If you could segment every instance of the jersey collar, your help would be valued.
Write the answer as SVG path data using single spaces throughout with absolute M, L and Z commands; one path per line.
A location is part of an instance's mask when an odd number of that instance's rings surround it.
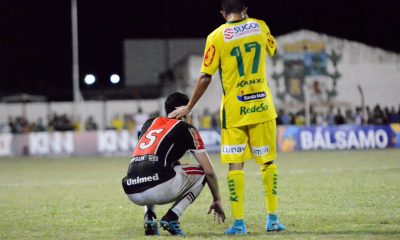
M 232 21 L 228 21 L 225 23 L 237 23 L 245 20 L 248 18 L 243 18 L 243 19 Z

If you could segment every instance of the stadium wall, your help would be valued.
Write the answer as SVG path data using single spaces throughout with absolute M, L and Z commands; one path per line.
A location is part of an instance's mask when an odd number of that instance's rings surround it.
M 293 105 L 296 110 L 304 108 L 306 90 L 308 92 L 311 103 L 316 109 L 320 106 L 334 106 L 353 109 L 357 106 L 361 106 L 361 96 L 359 90 L 359 85 L 364 93 L 365 105 L 371 108 L 378 104 L 382 107 L 393 107 L 397 109 L 400 104 L 399 92 L 400 88 L 400 54 L 395 53 L 372 47 L 360 43 L 334 37 L 306 30 L 302 30 L 277 37 L 278 47 L 276 58 L 267 60 L 267 74 L 268 84 L 274 97 L 275 103 L 278 108 L 290 109 Z M 219 74 L 215 73 L 211 85 L 207 90 L 207 96 L 200 99 L 199 109 L 207 107 L 213 110 L 218 109 L 222 90 L 221 90 Z M 189 85 L 187 94 L 190 94 L 199 75 L 202 59 L 202 55 L 192 55 L 187 62 L 188 74 L 185 75 L 185 85 Z M 314 87 L 318 82 L 319 93 Z
M 40 132 L 25 134 L 0 134 L 0 156 L 51 156 L 55 157 L 66 156 L 121 156 L 130 157 L 134 148 L 137 143 L 137 132 L 106 130 L 104 131 L 82 132 Z M 393 124 L 389 126 L 359 126 L 315 127 L 279 126 L 277 139 L 278 147 L 278 151 L 284 152 L 297 151 L 326 150 L 360 150 L 394 148 L 400 148 L 400 124 Z M 220 148 L 220 135 L 218 130 L 199 130 L 208 152 L 218 152 Z
M 7 123 L 9 117 L 19 117 L 23 116 L 30 122 L 36 122 L 40 117 L 46 125 L 47 123 L 47 117 L 54 114 L 61 115 L 65 114 L 69 117 L 75 116 L 79 116 L 79 119 L 74 119 L 83 122 L 90 116 L 93 116 L 95 122 L 99 125 L 99 129 L 104 129 L 110 124 L 113 117 L 117 115 L 121 116 L 126 115 L 132 115 L 138 112 L 139 107 L 146 113 L 150 114 L 158 111 L 163 114 L 163 105 L 164 99 L 160 98 L 159 99 L 143 100 L 120 100 L 98 101 L 84 101 L 79 103 L 76 112 L 73 102 L 60 102 L 34 103 L 0 103 L 0 123 Z

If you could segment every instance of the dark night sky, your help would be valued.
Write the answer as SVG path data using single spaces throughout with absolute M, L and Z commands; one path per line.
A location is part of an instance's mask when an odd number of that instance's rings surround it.
M 207 0 L 149 0 L 145 1 L 127 0 L 78 0 L 80 59 L 81 80 L 85 73 L 96 73 L 98 80 L 97 89 L 109 89 L 107 78 L 112 73 L 119 73 L 123 78 L 123 62 L 122 43 L 124 38 L 205 38 L 209 32 L 224 22 L 219 13 L 219 1 Z M 48 96 L 50 100 L 72 100 L 72 62 L 70 6 L 70 0 L 0 0 L 0 96 L 24 92 L 34 94 L 43 94 Z M 362 42 L 369 45 L 400 53 L 400 0 L 367 1 L 353 0 L 320 1 L 314 0 L 295 1 L 291 0 L 261 1 L 248 1 L 249 15 L 266 21 L 272 32 L 276 36 L 302 29 L 306 29 L 350 40 Z

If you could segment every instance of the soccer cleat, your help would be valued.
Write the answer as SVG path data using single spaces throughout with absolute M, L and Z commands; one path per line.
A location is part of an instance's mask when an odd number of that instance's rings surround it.
M 170 209 L 162 218 L 160 222 L 160 224 L 163 228 L 163 229 L 168 231 L 171 235 L 184 236 L 185 236 L 185 233 L 181 230 L 179 221 L 178 220 L 179 217 Z
M 279 222 L 277 215 L 273 214 L 268 214 L 266 221 L 266 229 L 268 232 L 275 231 L 282 231 L 286 230 L 286 227 Z
M 155 214 L 151 212 L 150 214 L 148 210 L 144 216 L 144 224 L 145 234 L 146 236 L 159 235 L 158 225 L 156 219 Z
M 235 220 L 234 224 L 223 233 L 226 235 L 245 235 L 247 234 L 247 230 L 246 225 L 243 220 Z
M 179 221 L 175 220 L 171 221 L 163 220 L 163 218 L 160 222 L 161 227 L 162 226 L 164 230 L 168 231 L 171 235 L 184 236 L 185 236 L 185 233 L 181 230 L 180 226 Z

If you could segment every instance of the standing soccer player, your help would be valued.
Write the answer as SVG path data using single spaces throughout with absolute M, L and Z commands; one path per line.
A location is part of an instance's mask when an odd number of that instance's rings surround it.
M 247 160 L 254 159 L 260 166 L 260 171 L 265 193 L 267 215 L 266 220 L 266 231 L 281 231 L 286 229 L 279 221 L 277 216 L 278 200 L 277 190 L 278 170 L 274 161 L 276 157 L 276 113 L 271 93 L 267 84 L 266 73 L 266 60 L 267 54 L 272 58 L 276 49 L 276 41 L 264 21 L 248 17 L 244 0 L 222 0 L 222 9 L 221 13 L 227 22 L 208 35 L 201 70 L 202 74 L 197 81 L 193 94 L 188 104 L 172 112 L 169 116 L 179 118 L 189 113 L 206 90 L 211 80 L 211 76 L 219 69 L 223 92 L 220 115 L 221 119 L 221 162 L 229 164 L 229 172 L 227 176 L 232 214 L 235 221 L 232 227 L 224 232 L 229 235 L 247 233 L 244 215 L 243 201 L 245 180 L 244 164 Z

